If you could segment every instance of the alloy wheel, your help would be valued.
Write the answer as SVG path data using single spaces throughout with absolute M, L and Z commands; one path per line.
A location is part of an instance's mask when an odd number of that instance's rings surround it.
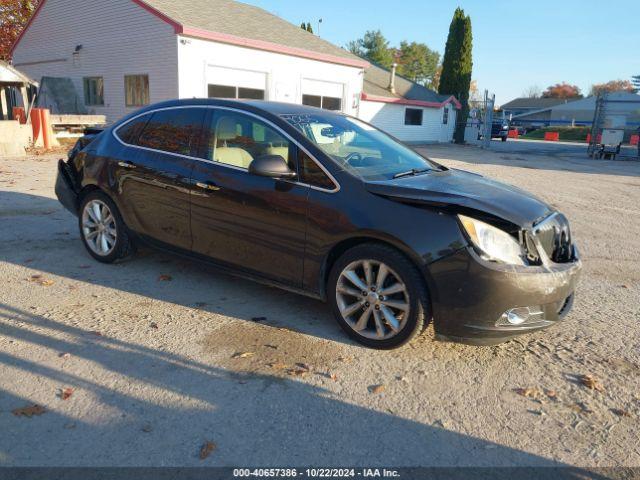
M 115 247 L 117 239 L 117 231 L 115 218 L 107 205 L 103 202 L 99 200 L 92 200 L 85 205 L 82 215 L 82 230 L 85 241 L 91 250 L 98 255 L 103 256 L 107 256 L 112 252 Z
M 405 326 L 410 314 L 410 300 L 407 287 L 399 275 L 383 262 L 367 259 L 356 261 L 348 265 L 341 273 L 336 286 L 336 300 L 343 319 L 357 334 L 375 340 L 387 340 L 399 334 Z

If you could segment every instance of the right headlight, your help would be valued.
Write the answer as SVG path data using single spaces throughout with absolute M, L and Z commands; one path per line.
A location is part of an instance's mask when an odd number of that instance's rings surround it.
M 461 224 L 468 236 L 476 247 L 487 256 L 489 260 L 497 260 L 508 264 L 521 265 L 527 265 L 525 260 L 526 254 L 522 246 L 510 235 L 506 232 L 484 222 L 462 215 L 458 215 Z

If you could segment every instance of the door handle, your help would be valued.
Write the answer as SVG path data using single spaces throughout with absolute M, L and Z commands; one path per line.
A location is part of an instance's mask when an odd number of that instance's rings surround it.
M 220 187 L 211 182 L 196 182 L 196 186 L 203 189 L 214 191 L 219 191 Z
M 133 169 L 137 168 L 136 165 L 131 162 L 125 161 L 122 161 L 118 162 L 118 164 L 119 166 L 124 168 Z

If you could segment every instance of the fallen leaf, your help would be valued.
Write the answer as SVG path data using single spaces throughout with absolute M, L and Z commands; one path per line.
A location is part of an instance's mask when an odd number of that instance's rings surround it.
M 30 418 L 35 415 L 39 416 L 45 413 L 46 411 L 45 407 L 36 404 L 16 409 L 11 412 L 16 416 L 24 416 Z
M 379 394 L 383 393 L 386 389 L 385 385 L 381 385 L 383 384 L 379 385 L 374 385 L 369 387 L 369 389 L 370 393 L 375 394 Z
M 539 389 L 535 387 L 528 387 L 526 388 L 519 388 L 515 389 L 515 392 L 520 395 L 527 398 L 538 399 L 543 395 L 543 392 Z
M 63 400 L 67 400 L 73 395 L 74 391 L 74 389 L 70 387 L 65 387 L 67 388 L 63 388 L 60 393 L 60 398 Z
M 592 390 L 595 390 L 600 392 L 604 392 L 605 390 L 602 384 L 590 374 L 582 375 L 579 379 L 582 384 L 583 385 Z
M 164 282 L 172 281 L 172 276 L 164 274 L 163 274 L 158 277 L 158 281 L 166 281 Z
M 304 376 L 309 373 L 311 369 L 309 365 L 301 363 L 297 363 L 295 367 L 287 371 L 288 374 L 292 376 Z
M 545 389 L 544 393 L 551 399 L 556 399 L 557 397 L 557 392 L 554 390 L 549 389 Z
M 241 352 L 243 353 L 238 352 L 233 355 L 232 358 L 236 359 L 240 358 L 241 359 L 248 358 L 253 356 L 256 354 L 253 352 Z
M 60 352 L 59 357 L 63 359 L 67 359 L 71 357 L 71 354 L 67 352 L 63 353 L 61 353 Z
M 283 370 L 287 368 L 289 366 L 283 363 L 271 363 L 267 365 L 273 369 L 279 370 Z
M 30 282 L 39 284 L 39 285 L 47 287 L 52 286 L 55 282 L 51 280 L 47 279 L 40 274 L 33 274 L 29 279 Z
M 615 409 L 611 409 L 612 413 L 620 417 L 631 417 L 631 414 L 627 411 L 622 409 L 618 409 L 614 408 Z
M 208 441 L 207 441 L 202 445 L 199 456 L 200 460 L 203 460 L 207 458 L 217 447 L 215 443 Z
M 155 329 L 159 329 L 158 324 L 154 322 L 153 322 L 150 324 L 150 328 Z

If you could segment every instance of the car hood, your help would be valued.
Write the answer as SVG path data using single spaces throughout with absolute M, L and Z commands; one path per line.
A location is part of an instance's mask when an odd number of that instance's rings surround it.
M 453 169 L 448 169 L 414 176 L 391 180 L 365 182 L 365 188 L 371 193 L 404 202 L 430 205 L 435 207 L 463 211 L 473 210 L 486 213 L 517 225 L 522 228 L 530 228 L 538 221 L 550 215 L 553 211 L 549 205 L 524 190 L 469 172 Z

